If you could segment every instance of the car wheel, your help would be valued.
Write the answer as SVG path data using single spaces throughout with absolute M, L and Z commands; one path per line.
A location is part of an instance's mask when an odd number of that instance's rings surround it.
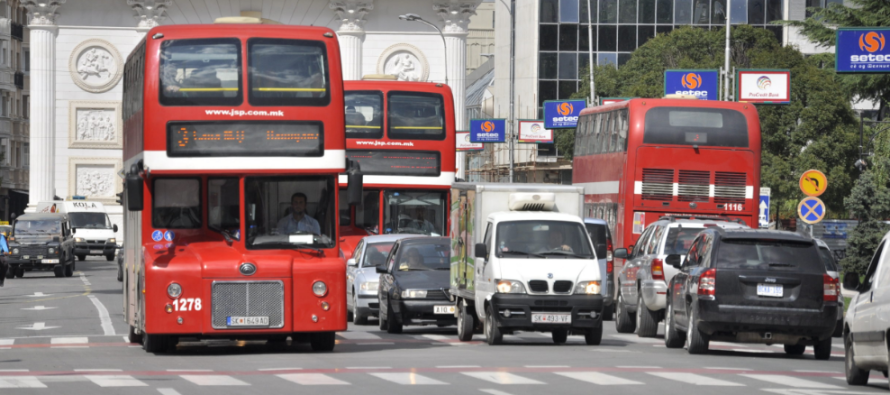
M 600 345 L 602 339 L 603 327 L 601 324 L 599 327 L 592 329 L 585 334 L 585 341 L 587 345 Z
M 335 332 L 319 332 L 310 334 L 310 345 L 313 351 L 320 352 L 329 352 L 333 350 L 335 345 L 336 338 L 335 337 Z
M 797 344 L 791 345 L 786 344 L 784 347 L 786 354 L 794 356 L 798 356 L 803 354 L 805 352 L 806 346 Z
M 24 277 L 25 269 L 21 267 L 19 267 L 16 271 L 15 276 L 16 278 L 20 278 Z
M 626 309 L 623 295 L 619 293 L 615 304 L 616 314 L 615 319 L 616 331 L 620 333 L 633 333 L 636 328 L 636 323 L 630 316 Z
M 117 281 L 122 282 L 123 280 L 123 273 L 121 264 L 119 262 L 118 266 L 117 275 Z
M 386 329 L 387 333 L 393 334 L 397 334 L 402 333 L 403 327 L 402 323 L 398 322 L 395 317 L 390 317 L 390 313 L 392 313 L 391 303 L 388 301 L 387 310 L 387 322 Z
M 458 337 L 460 341 L 468 341 L 472 340 L 475 323 L 472 314 L 469 314 L 467 306 L 464 306 L 460 298 L 457 302 L 458 313 L 457 322 Z
M 86 259 L 86 255 L 77 255 L 77 259 L 81 261 L 84 261 Z
M 567 341 L 568 335 L 568 331 L 563 329 L 556 329 L 558 330 L 553 330 L 551 333 L 554 344 L 563 344 Z
M 105 256 L 107 261 L 111 262 L 112 261 L 113 261 L 115 256 L 114 256 L 113 252 L 112 254 L 108 255 Z
M 706 335 L 700 332 L 697 321 L 695 320 L 696 316 L 696 309 L 694 305 L 687 308 L 688 313 L 688 319 L 686 341 L 687 352 L 690 354 L 702 354 L 707 352 L 709 345 L 709 340 Z
M 387 326 L 386 319 L 386 314 L 384 314 L 382 305 L 381 303 L 380 308 L 380 309 L 378 313 L 378 325 L 380 330 L 386 330 Z
M 827 360 L 831 357 L 832 345 L 832 339 L 833 338 L 829 337 L 825 339 L 818 341 L 813 347 L 814 351 L 815 359 L 820 360 Z
M 357 296 L 354 296 L 353 307 L 353 323 L 356 325 L 367 325 L 368 321 L 368 316 L 364 314 L 359 313 L 357 300 Z
M 131 343 L 141 344 L 143 340 L 143 338 L 142 334 L 138 334 L 137 335 L 136 330 L 133 326 L 129 326 L 128 335 L 128 341 Z
M 854 351 L 852 341 L 849 337 L 849 333 L 845 338 L 844 344 L 845 354 L 845 372 L 846 380 L 849 385 L 862 386 L 867 385 L 869 378 L 869 371 L 861 369 L 857 366 L 854 360 Z
M 604 307 L 602 315 L 603 317 L 603 321 L 609 321 L 613 320 L 615 307 L 615 306 L 614 302 L 612 305 L 606 306 Z
M 638 302 L 636 315 L 637 327 L 637 333 L 638 337 L 654 337 L 657 335 L 658 323 L 654 313 L 647 308 L 643 300 L 642 295 L 638 293 Z
M 352 309 L 347 305 L 346 311 L 347 315 L 346 319 L 348 323 L 349 322 L 352 322 L 354 319 L 354 312 L 356 305 L 353 303 Z
M 665 330 L 664 339 L 666 348 L 681 348 L 684 344 L 683 334 L 681 332 L 677 331 L 674 320 L 674 314 L 672 304 L 668 304 L 665 319 Z
M 484 324 L 484 329 L 486 340 L 489 345 L 497 345 L 502 344 L 503 340 L 503 335 L 497 325 L 496 321 L 496 316 L 492 315 L 490 307 L 486 307 L 486 316 Z
M 64 268 L 61 266 L 56 266 L 58 267 L 54 267 L 53 270 L 56 278 L 57 277 L 63 277 L 64 275 Z
M 840 338 L 843 336 L 843 331 L 844 323 L 843 319 L 841 319 L 837 321 L 835 329 L 831 337 Z

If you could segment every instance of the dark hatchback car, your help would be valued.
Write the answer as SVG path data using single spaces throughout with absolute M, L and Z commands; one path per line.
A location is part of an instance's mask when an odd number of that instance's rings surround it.
M 445 237 L 421 237 L 397 240 L 390 252 L 385 265 L 377 267 L 377 272 L 381 273 L 378 290 L 379 308 L 379 326 L 391 333 L 400 333 L 404 325 L 433 325 L 442 326 L 455 325 L 454 303 L 449 300 L 447 293 L 450 286 L 450 239 Z
M 776 231 L 711 228 L 700 233 L 692 243 L 685 261 L 681 264 L 679 255 L 671 255 L 666 258 L 667 263 L 678 266 L 680 271 L 672 280 L 669 288 L 665 324 L 665 345 L 670 348 L 680 348 L 685 344 L 690 355 L 707 352 L 709 340 L 769 344 L 783 344 L 787 355 L 802 355 L 807 345 L 813 346 L 816 359 L 829 359 L 831 352 L 831 340 L 837 318 L 839 289 L 837 279 L 827 274 L 814 240 L 796 233 Z

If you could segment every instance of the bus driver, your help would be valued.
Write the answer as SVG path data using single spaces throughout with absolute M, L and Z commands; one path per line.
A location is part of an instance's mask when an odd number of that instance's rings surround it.
M 292 195 L 291 202 L 291 213 L 279 220 L 277 228 L 279 234 L 292 234 L 300 232 L 304 232 L 314 234 L 321 234 L 320 226 L 317 221 L 305 213 L 307 202 L 307 198 L 305 194 L 297 192 Z

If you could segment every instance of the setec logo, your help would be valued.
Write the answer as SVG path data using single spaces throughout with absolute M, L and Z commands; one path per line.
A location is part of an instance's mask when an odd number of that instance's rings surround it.
M 760 76 L 757 81 L 757 85 L 758 89 L 763 90 L 768 90 L 771 86 L 771 80 L 766 76 Z
M 696 73 L 689 73 L 682 76 L 681 85 L 688 90 L 682 91 L 676 91 L 675 94 L 681 94 L 692 95 L 703 98 L 707 98 L 707 91 L 703 90 L 695 90 L 702 86 L 702 78 L 700 74 Z
M 487 133 L 492 133 L 495 129 L 495 125 L 494 123 L 490 121 L 485 121 L 487 122 L 482 123 L 481 127 L 482 131 L 486 132 Z
M 859 55 L 851 55 L 850 61 L 852 62 L 868 64 L 881 63 L 886 63 L 890 62 L 890 54 L 874 54 L 877 52 L 881 52 L 884 50 L 886 42 L 884 34 L 879 32 L 871 31 L 860 35 L 858 41 L 860 51 L 866 52 L 868 53 Z
M 563 116 L 567 116 L 573 112 L 573 105 L 570 103 L 565 102 L 559 105 L 557 109 L 558 113 Z

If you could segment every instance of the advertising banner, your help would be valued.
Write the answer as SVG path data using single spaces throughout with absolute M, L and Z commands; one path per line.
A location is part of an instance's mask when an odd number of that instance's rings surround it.
M 836 72 L 841 73 L 890 73 L 890 48 L 886 42 L 890 37 L 890 28 L 885 27 L 881 28 L 838 28 L 836 44 Z
M 580 100 L 553 100 L 544 102 L 544 125 L 546 129 L 557 129 L 574 128 L 577 126 L 578 118 L 581 112 L 586 106 L 586 101 L 582 99 Z
M 505 142 L 506 130 L 506 119 L 472 119 L 470 122 L 470 142 L 477 143 L 501 143 Z
M 553 143 L 553 134 L 552 130 L 546 129 L 542 120 L 519 120 L 519 134 L 518 143 Z
M 474 143 L 470 141 L 470 132 L 456 132 L 456 151 L 476 151 L 484 149 L 484 143 Z
M 665 95 L 674 94 L 682 94 L 695 96 L 701 100 L 719 100 L 718 84 L 719 80 L 719 74 L 717 70 L 665 70 Z
M 775 104 L 786 104 L 790 103 L 790 90 L 791 78 L 789 70 L 739 70 L 737 74 L 737 98 L 739 102 L 752 103 Z

